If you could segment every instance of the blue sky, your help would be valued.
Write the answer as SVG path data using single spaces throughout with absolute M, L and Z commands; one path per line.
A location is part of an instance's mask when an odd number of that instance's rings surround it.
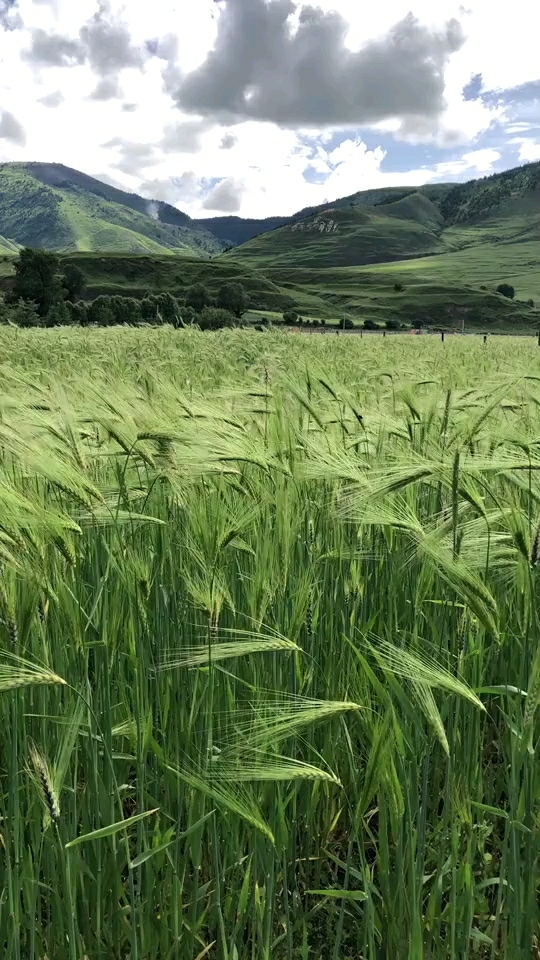
M 169 201 L 193 216 L 235 215 L 258 217 L 289 214 L 304 207 L 374 187 L 472 179 L 540 158 L 540 71 L 537 54 L 539 14 L 531 11 L 530 0 L 514 0 L 511 16 L 488 0 L 470 0 L 465 7 L 450 0 L 387 0 L 381 5 L 363 5 L 354 0 L 313 0 L 309 5 L 291 0 L 153 0 L 151 8 L 135 0 L 0 0 L 0 161 L 33 160 L 63 163 L 147 197 Z

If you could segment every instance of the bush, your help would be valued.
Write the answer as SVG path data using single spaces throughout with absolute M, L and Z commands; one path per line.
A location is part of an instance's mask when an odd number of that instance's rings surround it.
M 402 327 L 401 326 L 400 322 L 396 320 L 390 319 L 385 322 L 385 326 L 387 330 L 395 331 L 400 329 Z
M 368 319 L 363 322 L 363 328 L 366 330 L 379 330 L 379 326 L 375 321 Z
M 394 284 L 394 291 L 397 292 L 403 292 L 405 288 L 403 284 L 399 282 L 398 282 Z
M 515 290 L 513 286 L 507 283 L 500 283 L 496 289 L 498 293 L 508 298 L 513 299 L 515 295 Z
M 347 317 L 342 321 L 341 326 L 344 329 L 354 329 L 354 325 L 353 321 L 349 318 Z
M 287 310 L 283 312 L 283 321 L 285 324 L 289 324 L 293 325 L 297 323 L 299 318 L 297 313 L 293 310 Z
M 232 313 L 222 308 L 213 307 L 207 306 L 202 310 L 197 319 L 197 321 L 202 330 L 215 330 L 234 326 L 236 318 Z
M 535 305 L 535 303 L 533 299 L 529 299 L 527 302 L 527 305 L 531 307 L 534 307 Z

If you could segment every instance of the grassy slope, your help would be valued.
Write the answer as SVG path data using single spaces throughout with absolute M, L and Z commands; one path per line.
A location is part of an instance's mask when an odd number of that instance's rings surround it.
M 62 258 L 64 263 L 73 262 L 80 266 L 87 278 L 88 297 L 94 297 L 103 294 L 117 294 L 140 297 L 149 292 L 170 291 L 180 296 L 192 283 L 202 282 L 207 285 L 212 294 L 216 294 L 223 283 L 234 280 L 242 283 L 250 295 L 253 304 L 263 309 L 281 310 L 299 303 L 303 312 L 315 315 L 328 315 L 328 308 L 316 291 L 305 290 L 295 291 L 293 296 L 277 283 L 263 275 L 252 264 L 238 263 L 221 258 L 210 261 L 192 257 L 144 256 L 84 254 L 79 253 Z M 9 266 L 5 260 L 4 275 L 8 272 Z M 0 260 L 0 276 L 3 265 Z
M 197 254 L 205 256 L 221 249 L 221 243 L 178 211 L 165 204 L 156 205 L 157 220 L 148 215 L 148 201 L 134 195 L 126 194 L 74 171 L 52 165 L 3 164 L 0 168 L 0 234 L 19 244 L 69 251 L 104 250 L 112 252 Z
M 291 292 L 308 286 L 338 310 L 375 319 L 431 319 L 439 322 L 468 320 L 479 324 L 538 323 L 540 314 L 524 301 L 540 301 L 540 164 L 535 164 L 498 176 L 448 189 L 448 185 L 424 189 L 397 200 L 389 195 L 379 207 L 365 209 L 361 194 L 352 205 L 311 217 L 302 224 L 284 227 L 255 239 L 226 254 L 225 258 L 256 265 L 260 271 Z M 520 302 L 509 303 L 494 292 L 501 281 L 513 283 Z M 334 219 L 337 230 L 319 232 L 316 226 Z M 404 291 L 396 294 L 393 289 L 396 282 L 406 286 Z

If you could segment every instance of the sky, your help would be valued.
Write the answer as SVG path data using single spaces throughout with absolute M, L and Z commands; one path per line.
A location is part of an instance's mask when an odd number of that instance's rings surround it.
M 195 218 L 234 215 L 255 218 L 289 215 L 300 209 L 371 188 L 471 179 L 540 159 L 540 64 L 537 53 L 540 9 L 528 0 L 497 5 L 491 0 L 382 0 L 369 3 L 347 0 L 151 0 L 0 0 L 0 161 L 58 162 L 146 198 L 167 201 Z

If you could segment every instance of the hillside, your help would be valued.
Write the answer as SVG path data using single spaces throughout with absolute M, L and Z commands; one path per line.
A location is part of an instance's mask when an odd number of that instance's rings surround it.
M 221 252 L 223 244 L 185 214 L 168 204 L 149 201 L 136 195 L 126 193 L 69 168 L 55 164 L 28 163 L 24 164 L 0 164 L 0 237 L 6 238 L 7 244 L 32 246 L 63 251 L 96 251 L 142 253 L 170 253 L 205 256 Z M 0 251 L 5 250 L 1 240 Z
M 467 251 L 467 261 L 472 263 L 478 254 L 481 260 L 498 264 L 499 279 L 507 279 L 505 265 L 508 259 L 521 260 L 527 273 L 540 261 L 540 162 L 465 184 L 428 186 L 415 190 L 392 191 L 379 198 L 371 191 L 338 201 L 331 206 L 256 237 L 226 253 L 226 257 L 248 261 L 265 270 L 282 266 L 319 269 L 340 266 L 365 266 L 437 256 L 438 269 L 444 269 L 444 259 L 461 250 Z M 530 243 L 529 249 L 510 252 L 510 247 Z M 456 268 L 455 279 L 462 277 L 462 268 L 455 259 Z
M 420 187 L 408 187 L 380 188 L 363 191 L 319 205 L 305 208 L 288 217 L 273 217 L 260 220 L 243 218 L 231 216 L 202 219 L 194 221 L 207 229 L 217 237 L 232 246 L 244 244 L 249 240 L 284 226 L 290 225 L 322 212 L 329 208 L 342 210 L 351 207 L 374 207 L 389 202 L 397 201 L 413 193 L 419 193 L 435 201 L 445 196 L 453 187 L 448 184 L 437 184 Z
M 438 209 L 428 198 L 417 192 L 399 200 L 374 207 L 363 205 L 330 208 L 257 237 L 230 252 L 230 256 L 274 266 L 324 267 L 329 266 L 343 266 L 401 260 L 442 251 L 445 247 L 440 238 L 444 221 Z

